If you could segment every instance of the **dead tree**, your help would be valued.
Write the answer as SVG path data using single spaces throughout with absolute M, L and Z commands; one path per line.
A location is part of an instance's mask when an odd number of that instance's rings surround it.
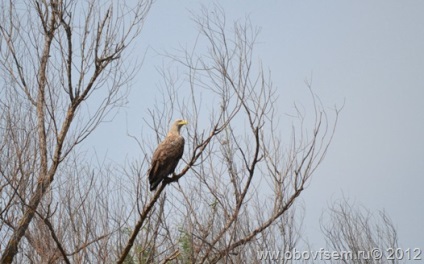
M 138 35 L 151 5 L 151 1 L 142 1 L 131 7 L 111 2 L 102 5 L 96 1 L 71 1 L 51 0 L 20 3 L 12 1 L 2 1 L 0 15 L 0 71 L 1 75 L 0 124 L 1 149 L 0 158 L 0 185 L 2 202 L 0 212 L 0 243 L 1 263 L 11 263 L 18 253 L 18 249 L 32 248 L 40 257 L 41 262 L 54 262 L 61 259 L 69 264 L 69 257 L 89 242 L 82 238 L 74 244 L 65 242 L 66 236 L 57 231 L 62 221 L 53 221 L 56 212 L 57 186 L 53 188 L 52 183 L 66 176 L 61 170 L 73 163 L 67 163 L 69 157 L 77 145 L 90 135 L 109 112 L 122 104 L 126 94 L 125 85 L 134 75 L 133 61 L 127 62 L 128 55 L 127 49 Z M 49 238 L 43 242 L 35 243 L 40 236 Z M 52 252 L 40 252 L 53 245 Z M 25 259 L 25 251 L 20 257 Z
M 204 10 L 194 20 L 199 30 L 199 35 L 192 49 L 183 50 L 181 54 L 166 54 L 171 66 L 163 69 L 162 98 L 150 111 L 150 119 L 145 119 L 149 128 L 157 133 L 157 139 L 137 138 L 141 149 L 148 160 L 155 145 L 164 135 L 170 122 L 179 116 L 190 121 L 184 133 L 186 138 L 186 148 L 182 163 L 175 174 L 153 194 L 149 194 L 145 183 L 139 183 L 140 201 L 138 219 L 131 229 L 129 243 L 124 243 L 118 263 L 122 263 L 128 258 L 139 261 L 148 259 L 164 263 L 171 261 L 178 263 L 238 263 L 255 260 L 260 247 L 269 246 L 270 237 L 274 237 L 274 244 L 292 248 L 298 239 L 293 206 L 310 181 L 317 167 L 322 163 L 334 133 L 339 109 L 335 109 L 334 114 L 330 119 L 309 84 L 310 104 L 308 118 L 295 104 L 294 109 L 295 117 L 283 120 L 278 109 L 278 92 L 272 83 L 271 78 L 253 54 L 258 31 L 248 22 L 238 22 L 228 25 L 223 9 Z M 281 133 L 283 126 L 292 128 L 291 135 Z M 146 180 L 141 173 L 141 182 Z M 160 210 L 156 207 L 160 200 Z M 166 192 L 166 198 L 160 198 Z M 139 171 L 148 171 L 144 168 Z
M 373 212 L 344 198 L 343 200 L 334 202 L 321 220 L 321 228 L 326 239 L 328 250 L 333 250 L 337 252 L 346 252 L 346 258 L 339 260 L 329 262 L 337 262 L 361 264 L 364 263 L 400 263 L 404 255 L 399 256 L 395 254 L 402 254 L 405 252 L 395 252 L 398 247 L 398 238 L 395 226 L 390 218 L 385 211 L 381 211 Z M 381 252 L 372 252 L 377 249 Z M 381 257 L 377 255 L 381 253 Z

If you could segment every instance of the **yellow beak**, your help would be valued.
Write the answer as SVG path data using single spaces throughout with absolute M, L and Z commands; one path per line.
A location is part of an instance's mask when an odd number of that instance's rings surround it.
M 187 125 L 188 123 L 188 121 L 186 120 L 182 120 L 178 123 L 181 125 Z

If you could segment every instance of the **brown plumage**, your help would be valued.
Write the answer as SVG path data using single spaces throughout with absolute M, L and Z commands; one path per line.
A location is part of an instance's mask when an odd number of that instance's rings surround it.
M 184 138 L 180 134 L 180 128 L 189 123 L 185 120 L 179 119 L 174 122 L 169 131 L 166 137 L 158 146 L 153 155 L 150 168 L 148 172 L 150 187 L 150 191 L 155 190 L 160 183 L 169 175 L 173 173 L 177 165 L 183 154 L 184 148 Z

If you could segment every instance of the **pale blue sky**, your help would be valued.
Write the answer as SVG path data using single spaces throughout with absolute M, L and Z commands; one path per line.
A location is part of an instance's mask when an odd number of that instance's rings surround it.
M 264 67 L 271 69 L 273 84 L 278 87 L 282 104 L 289 110 L 293 102 L 307 101 L 304 80 L 312 75 L 314 90 L 328 107 L 345 103 L 333 143 L 327 156 L 302 198 L 305 206 L 304 234 L 317 249 L 324 246 L 319 227 L 319 219 L 322 212 L 332 200 L 340 199 L 343 195 L 373 210 L 384 209 L 391 217 L 397 228 L 401 245 L 405 248 L 424 247 L 424 207 L 423 203 L 424 169 L 423 155 L 424 143 L 424 57 L 424 1 L 217 1 L 226 11 L 228 19 L 242 19 L 248 14 L 254 25 L 261 28 L 256 51 L 256 55 L 262 59 Z M 111 159 L 120 160 L 127 155 L 133 157 L 138 155 L 133 140 L 126 137 L 127 121 L 129 130 L 135 135 L 141 130 L 142 118 L 147 116 L 147 108 L 152 106 L 152 98 L 159 95 L 155 88 L 160 81 L 160 77 L 155 68 L 161 65 L 163 59 L 155 51 L 171 51 L 194 41 L 197 33 L 195 25 L 190 19 L 189 10 L 199 10 L 201 1 L 158 1 L 154 4 L 146 22 L 138 50 L 140 56 L 146 55 L 142 70 L 134 81 L 128 106 L 121 110 L 113 122 L 105 124 L 89 139 L 99 154 L 107 150 Z M 111 137 L 122 139 L 102 147 Z

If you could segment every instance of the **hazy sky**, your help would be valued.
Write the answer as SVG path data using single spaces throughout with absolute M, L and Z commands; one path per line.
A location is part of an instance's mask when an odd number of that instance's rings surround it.
M 317 250 L 324 246 L 319 227 L 319 218 L 330 202 L 345 197 L 374 211 L 383 209 L 389 214 L 396 226 L 401 244 L 405 248 L 424 247 L 424 160 L 424 106 L 422 102 L 424 98 L 424 1 L 297 1 L 217 1 L 225 10 L 228 19 L 243 19 L 248 15 L 253 24 L 261 29 L 255 54 L 262 59 L 264 67 L 270 69 L 274 85 L 278 87 L 282 104 L 306 101 L 304 80 L 312 75 L 314 90 L 328 108 L 345 103 L 333 142 L 325 160 L 302 197 L 305 208 L 304 234 Z M 156 51 L 172 51 L 193 42 L 197 34 L 195 25 L 190 19 L 190 10 L 196 13 L 203 1 L 168 1 L 158 0 L 154 4 L 146 22 L 137 51 L 141 57 L 145 54 L 144 65 L 132 88 L 128 106 L 120 111 L 113 122 L 104 124 L 90 139 L 97 152 L 107 151 L 110 159 L 119 160 L 127 155 L 137 156 L 133 141 L 125 136 L 127 128 L 136 135 L 140 131 L 143 117 L 147 117 L 147 108 L 152 106 L 152 99 L 159 94 L 155 88 L 160 81 L 160 75 L 155 71 L 163 59 Z M 123 139 L 101 147 L 110 137 Z

